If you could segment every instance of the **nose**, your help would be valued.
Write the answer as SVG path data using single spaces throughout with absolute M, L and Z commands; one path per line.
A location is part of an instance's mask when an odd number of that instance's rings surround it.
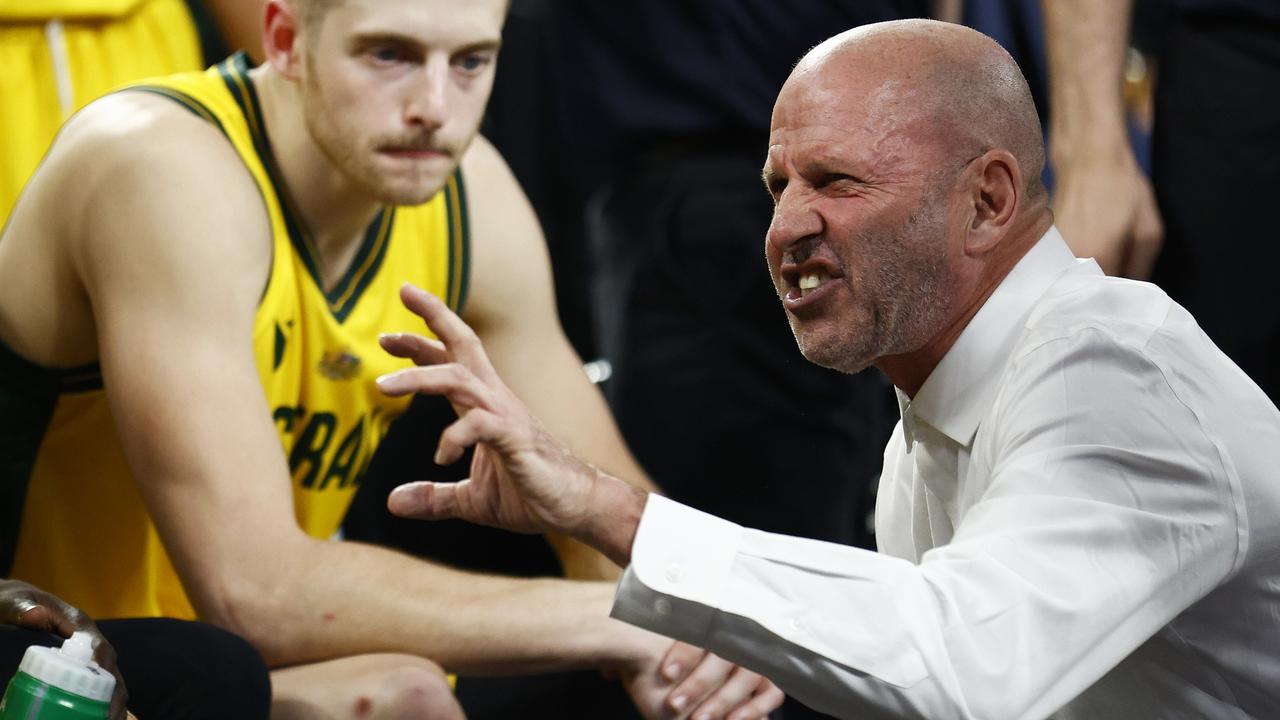
M 823 227 L 823 221 L 819 212 L 814 208 L 798 183 L 792 183 L 786 187 L 778 199 L 766 237 L 766 243 L 770 251 L 780 256 L 798 243 L 821 234 Z
M 418 76 L 412 84 L 404 108 L 406 124 L 420 126 L 428 130 L 435 130 L 444 125 L 448 117 L 448 106 L 447 95 L 450 69 L 448 58 L 431 57 L 424 63 Z

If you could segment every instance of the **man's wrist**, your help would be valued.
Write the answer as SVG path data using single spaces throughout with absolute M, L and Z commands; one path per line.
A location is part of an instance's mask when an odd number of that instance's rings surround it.
M 595 548 L 621 567 L 630 563 L 632 547 L 649 493 L 613 476 L 596 469 L 588 499 L 590 515 L 574 535 L 579 540 Z

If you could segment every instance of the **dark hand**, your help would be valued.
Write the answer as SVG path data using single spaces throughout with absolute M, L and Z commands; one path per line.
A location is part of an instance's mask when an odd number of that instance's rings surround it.
M 115 691 L 111 703 L 111 720 L 124 720 L 127 694 L 123 678 L 118 670 L 115 651 L 103 636 L 94 622 L 84 613 L 55 596 L 24 582 L 13 580 L 0 580 L 0 623 L 37 631 L 48 632 L 67 639 L 76 631 L 88 632 L 92 637 L 94 650 L 94 659 L 101 667 L 114 675 L 116 679 Z

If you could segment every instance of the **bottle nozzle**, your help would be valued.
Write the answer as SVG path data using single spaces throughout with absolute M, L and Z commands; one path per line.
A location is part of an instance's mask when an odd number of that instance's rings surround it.
M 63 642 L 60 651 L 63 655 L 80 662 L 90 662 L 93 656 L 92 637 L 90 633 L 82 631 L 75 631 L 72 636 Z

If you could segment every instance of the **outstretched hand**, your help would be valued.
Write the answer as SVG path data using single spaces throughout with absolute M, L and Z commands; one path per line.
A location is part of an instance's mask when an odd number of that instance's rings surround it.
M 66 639 L 79 630 L 91 634 L 95 662 L 116 677 L 116 683 L 110 709 L 110 720 L 123 720 L 126 716 L 127 690 L 117 666 L 116 653 L 95 624 L 86 614 L 59 598 L 24 582 L 6 579 L 0 581 L 0 624 L 50 633 Z
M 419 482 L 401 486 L 391 493 L 387 505 L 394 514 L 421 519 L 459 518 L 475 523 L 529 533 L 558 531 L 592 543 L 602 485 L 617 493 L 620 482 L 579 461 L 566 447 L 548 433 L 497 375 L 474 331 L 437 298 L 407 283 L 400 291 L 405 306 L 422 317 L 439 341 L 415 334 L 382 335 L 381 346 L 391 354 L 412 360 L 417 366 L 383 376 L 377 382 L 384 393 L 395 396 L 417 392 L 445 396 L 458 414 L 458 419 L 443 431 L 434 460 L 443 465 L 457 460 L 468 447 L 475 446 L 469 479 L 456 483 Z M 600 548 L 617 561 L 625 561 L 620 548 Z

